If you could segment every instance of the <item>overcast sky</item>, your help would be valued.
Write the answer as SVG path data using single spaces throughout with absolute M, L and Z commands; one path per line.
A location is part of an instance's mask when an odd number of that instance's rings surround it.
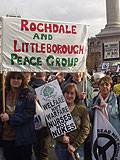
M 89 37 L 94 36 L 98 33 L 99 33 L 101 29 L 103 29 L 106 23 L 106 7 L 105 0 L 0 0 L 0 16 L 3 16 L 7 14 L 11 14 L 16 15 L 14 14 L 21 15 L 21 17 L 32 18 L 40 18 L 48 20 L 53 20 L 69 22 L 75 22 L 89 25 L 88 30 L 88 35 Z

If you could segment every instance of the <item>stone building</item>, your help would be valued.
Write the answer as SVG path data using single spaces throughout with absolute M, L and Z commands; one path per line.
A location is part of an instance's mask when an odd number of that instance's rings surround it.
M 119 0 L 106 0 L 106 15 L 107 23 L 105 26 L 105 28 L 100 31 L 101 32 L 97 34 L 96 37 L 88 39 L 88 57 L 87 61 L 88 67 L 91 71 L 91 69 L 98 71 L 99 70 L 110 70 L 114 72 L 117 70 L 117 66 L 120 65 L 120 19 L 119 4 Z
M 107 24 L 106 24 L 104 29 L 102 29 L 100 33 L 95 36 L 100 40 L 102 45 L 100 50 L 101 54 L 102 64 L 107 63 L 105 64 L 109 64 L 109 68 L 107 68 L 113 71 L 117 71 L 116 70 L 117 65 L 120 63 L 120 15 L 119 4 L 119 0 L 106 0 L 106 12 Z
M 102 45 L 100 40 L 96 37 L 91 37 L 93 38 L 89 38 L 88 41 L 88 49 L 87 64 L 87 68 L 89 73 L 98 71 L 98 69 L 102 62 L 101 57 L 101 51 L 100 53 L 101 45 Z

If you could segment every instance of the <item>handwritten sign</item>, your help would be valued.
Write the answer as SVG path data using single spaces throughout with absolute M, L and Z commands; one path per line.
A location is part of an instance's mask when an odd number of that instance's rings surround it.
M 26 71 L 35 72 L 44 71 L 49 72 L 53 71 L 54 72 L 58 71 L 71 72 L 76 72 L 79 70 L 85 70 L 86 65 L 87 43 L 87 29 L 86 25 L 83 25 L 74 23 L 70 23 L 46 21 L 39 19 L 38 20 L 32 19 L 28 19 L 13 17 L 2 17 L 2 27 L 3 25 L 2 34 L 2 52 L 1 56 L 2 62 L 2 70 L 9 71 Z

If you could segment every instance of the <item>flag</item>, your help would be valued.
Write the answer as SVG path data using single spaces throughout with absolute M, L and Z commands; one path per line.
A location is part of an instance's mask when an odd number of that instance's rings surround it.
M 93 135 L 92 152 L 92 160 L 120 160 L 120 136 L 116 130 L 111 124 L 105 117 L 100 110 L 96 109 L 95 110 L 94 122 L 93 131 Z

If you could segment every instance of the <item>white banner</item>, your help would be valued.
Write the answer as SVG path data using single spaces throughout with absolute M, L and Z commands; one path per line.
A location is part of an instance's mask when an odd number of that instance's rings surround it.
M 68 23 L 53 21 L 47 21 L 39 19 L 37 20 L 33 19 L 29 19 L 9 17 L 2 17 L 2 52 L 1 57 L 2 61 L 2 70 L 7 71 L 26 71 L 34 72 L 45 71 L 49 72 L 53 71 L 54 72 L 58 71 L 71 72 L 77 72 L 81 70 L 84 71 L 86 66 L 87 43 L 87 29 L 86 25 L 84 25 L 73 23 Z
M 37 96 L 42 107 L 44 111 L 47 124 L 51 132 L 52 137 L 55 138 L 64 134 L 65 133 L 70 132 L 76 129 L 76 127 L 72 117 L 69 111 L 69 109 L 67 105 L 64 97 L 62 93 L 61 89 L 57 80 L 54 80 L 54 81 L 47 83 L 44 85 L 35 89 Z
M 111 124 L 103 115 L 97 108 L 95 111 L 94 123 L 93 134 L 93 138 L 92 155 L 92 160 L 120 160 L 120 136 L 113 126 Z

